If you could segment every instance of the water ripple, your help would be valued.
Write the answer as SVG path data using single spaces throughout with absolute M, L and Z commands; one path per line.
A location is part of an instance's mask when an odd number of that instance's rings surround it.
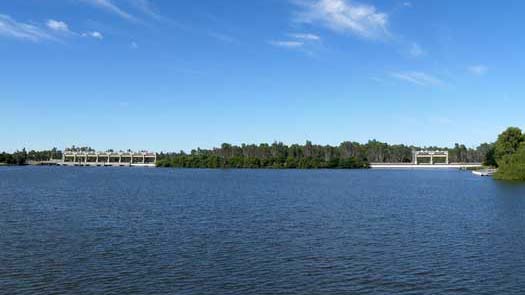
M 435 294 L 521 294 L 525 284 L 522 274 L 525 270 L 525 186 L 500 183 L 457 171 L 368 171 L 234 170 L 113 169 L 98 168 L 0 167 L 0 293 L 17 294 L 81 293 L 86 294 Z

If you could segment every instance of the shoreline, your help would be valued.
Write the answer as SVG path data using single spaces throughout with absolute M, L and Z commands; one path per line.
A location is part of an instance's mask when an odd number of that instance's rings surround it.
M 426 164 L 415 164 L 411 163 L 407 164 L 401 163 L 370 163 L 370 168 L 373 169 L 462 169 L 477 168 L 481 168 L 484 166 L 480 163 L 462 163 L 440 164 L 432 164 L 434 165 Z

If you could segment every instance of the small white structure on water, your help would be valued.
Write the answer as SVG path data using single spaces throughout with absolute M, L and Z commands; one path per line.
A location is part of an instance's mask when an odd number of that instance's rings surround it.
M 434 166 L 434 159 L 437 158 L 445 159 L 444 165 L 448 165 L 449 163 L 449 155 L 448 151 L 414 151 L 413 154 L 413 162 L 416 166 L 420 164 L 419 160 L 423 158 L 429 159 L 430 160 L 429 164 Z
M 84 151 L 64 151 L 61 163 L 58 165 L 69 166 L 112 166 L 145 167 L 156 167 L 156 153 L 144 152 L 106 152 Z
M 493 176 L 497 171 L 497 169 L 484 169 L 482 170 L 475 170 L 471 172 L 475 175 L 482 176 Z
M 387 169 L 391 168 L 396 169 L 450 169 L 452 168 L 457 169 L 478 168 L 482 167 L 482 163 L 449 163 L 449 151 L 413 151 L 413 158 L 411 163 L 370 163 L 371 168 Z M 429 159 L 429 161 L 422 162 L 419 160 L 423 158 Z M 435 161 L 436 158 L 444 159 L 444 161 Z

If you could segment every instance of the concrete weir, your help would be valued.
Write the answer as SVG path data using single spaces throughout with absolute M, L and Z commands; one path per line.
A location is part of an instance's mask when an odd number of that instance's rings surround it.
M 92 166 L 135 167 L 156 167 L 156 153 L 140 152 L 93 152 L 79 152 L 65 151 L 62 160 L 57 165 L 66 166 Z
M 459 169 L 476 168 L 480 168 L 484 166 L 480 163 L 461 163 L 439 164 L 425 164 L 403 163 L 371 163 L 369 168 L 378 169 Z
M 449 152 L 445 150 L 444 151 L 434 150 L 430 151 L 426 150 L 420 151 L 412 151 L 412 163 L 371 163 L 370 166 L 372 168 L 383 169 L 456 169 L 479 168 L 484 166 L 480 163 L 449 163 Z M 426 159 L 429 162 L 422 161 Z

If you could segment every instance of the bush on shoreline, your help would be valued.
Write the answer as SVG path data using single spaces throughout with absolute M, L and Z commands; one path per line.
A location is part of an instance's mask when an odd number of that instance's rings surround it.
M 499 167 L 497 172 L 495 173 L 494 178 L 499 180 L 520 181 L 525 181 L 525 146 L 521 146 L 515 153 L 506 155 L 501 158 L 499 162 Z
M 498 168 L 497 172 L 494 174 L 494 178 L 498 180 L 519 181 L 525 181 L 525 134 L 522 133 L 522 130 L 516 127 L 509 127 L 499 135 L 493 150 L 490 154 L 494 159 Z

